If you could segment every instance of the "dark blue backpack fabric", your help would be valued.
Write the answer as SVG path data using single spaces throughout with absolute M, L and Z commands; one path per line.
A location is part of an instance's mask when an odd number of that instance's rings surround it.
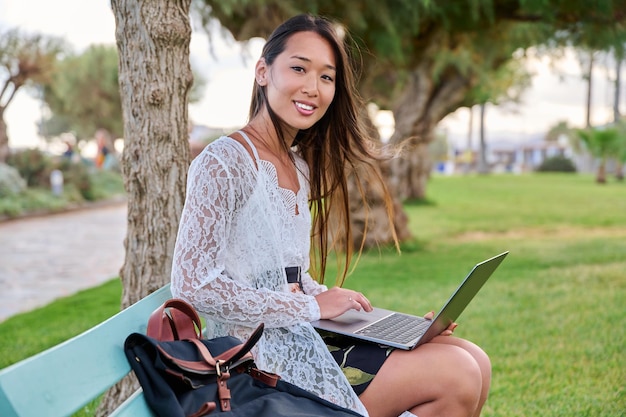
M 230 410 L 222 411 L 218 394 L 218 379 L 216 374 L 211 372 L 201 373 L 179 366 L 170 359 L 174 357 L 191 363 L 202 362 L 202 356 L 197 346 L 187 340 L 160 341 L 138 333 L 133 333 L 126 338 L 124 349 L 128 360 L 142 387 L 146 401 L 158 417 L 200 417 L 205 415 L 229 417 L 354 417 L 360 414 L 327 401 L 288 382 L 278 379 L 276 383 L 268 384 L 252 375 L 259 373 L 252 359 L 241 359 L 236 363 L 224 364 L 230 375 L 226 382 L 230 395 Z M 241 341 L 233 337 L 221 337 L 209 340 L 199 340 L 206 346 L 213 357 L 241 345 Z

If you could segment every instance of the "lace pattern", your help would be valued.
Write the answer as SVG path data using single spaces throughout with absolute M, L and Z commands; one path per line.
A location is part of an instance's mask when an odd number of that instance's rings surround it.
M 172 294 L 193 304 L 206 321 L 208 338 L 229 335 L 245 340 L 262 321 L 265 326 L 264 334 L 253 351 L 257 365 L 262 369 L 277 373 L 284 379 L 333 402 L 367 415 L 366 411 L 321 339 L 309 322 L 320 318 L 320 311 L 314 296 L 327 289 L 313 280 L 306 271 L 301 277 L 305 293 L 290 293 L 284 268 L 288 266 L 299 266 L 308 272 L 311 218 L 308 209 L 308 170 L 304 161 L 295 154 L 300 187 L 297 193 L 279 187 L 275 168 L 270 162 L 260 160 L 252 143 L 246 138 L 254 154 L 255 160 L 240 143 L 228 137 L 222 137 L 206 147 L 190 166 L 187 187 L 187 195 L 176 242 L 172 272 Z

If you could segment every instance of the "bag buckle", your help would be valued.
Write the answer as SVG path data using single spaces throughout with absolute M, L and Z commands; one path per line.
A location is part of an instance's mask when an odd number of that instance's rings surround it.
M 220 407 L 223 412 L 231 411 L 231 406 L 230 402 L 231 398 L 231 394 L 230 390 L 227 385 L 227 381 L 230 377 L 229 368 L 224 360 L 217 360 L 216 363 L 217 384 Z M 224 366 L 224 369 L 221 367 Z
M 216 360 L 216 366 L 215 364 L 216 374 L 218 378 L 222 378 L 222 374 L 224 374 L 228 375 L 229 373 L 229 366 L 224 364 L 227 362 L 224 360 Z

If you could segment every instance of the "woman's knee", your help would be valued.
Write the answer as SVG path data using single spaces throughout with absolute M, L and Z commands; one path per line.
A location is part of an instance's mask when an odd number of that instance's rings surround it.
M 480 401 L 482 379 L 480 367 L 471 355 L 461 347 L 448 344 L 426 344 L 413 351 L 395 351 L 387 360 L 362 397 L 372 415 L 381 415 L 373 410 L 379 407 L 381 397 L 392 403 L 386 406 L 399 406 L 401 402 L 408 410 L 424 407 L 428 409 L 430 414 L 439 415 L 471 415 Z
M 459 403 L 461 407 L 470 411 L 475 410 L 481 398 L 483 383 L 483 373 L 480 366 L 475 357 L 465 350 L 461 348 L 457 348 L 454 355 L 456 356 L 454 361 L 450 361 L 447 371 L 448 381 L 448 389 L 450 393 Z
M 472 342 L 465 339 L 447 336 L 441 336 L 433 339 L 433 343 L 447 344 L 457 346 L 467 351 L 474 359 L 480 368 L 483 379 L 487 379 L 487 383 L 489 382 L 491 375 L 491 362 L 487 353 L 480 347 Z
M 432 404 L 426 404 L 425 408 L 434 415 L 472 416 L 480 403 L 482 391 L 483 379 L 481 369 L 474 357 L 466 350 L 458 346 L 452 345 L 437 345 L 433 344 L 429 347 L 434 351 L 431 358 L 436 364 L 435 372 L 426 382 L 434 386 L 435 399 Z

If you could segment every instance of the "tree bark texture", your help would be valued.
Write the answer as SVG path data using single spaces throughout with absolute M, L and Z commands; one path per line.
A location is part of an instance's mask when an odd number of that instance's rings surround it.
M 486 107 L 486 103 L 480 103 L 480 141 L 479 152 L 478 169 L 478 173 L 482 174 L 486 174 L 489 172 L 489 168 L 487 160 L 487 151 L 486 138 L 485 125 Z
M 392 196 L 395 213 L 394 226 L 399 240 L 403 241 L 411 237 L 406 214 L 403 209 L 402 202 L 409 199 L 424 199 L 428 181 L 432 167 L 432 163 L 429 153 L 429 144 L 435 139 L 435 129 L 439 121 L 460 106 L 471 84 L 471 80 L 454 70 L 443 71 L 439 77 L 433 77 L 435 63 L 425 58 L 409 75 L 406 86 L 392 107 L 395 123 L 395 130 L 390 140 L 391 144 L 399 149 L 399 156 L 383 163 L 381 168 Z M 381 199 L 377 197 L 377 190 L 368 188 L 367 193 L 373 197 L 370 203 L 370 216 L 375 222 L 368 224 L 366 246 L 370 247 L 378 244 L 390 242 L 389 228 L 380 227 L 385 225 L 382 221 L 384 210 Z M 365 227 L 360 223 L 363 213 L 352 210 L 355 242 L 363 235 L 357 232 Z
M 589 55 L 589 59 L 587 73 L 586 75 L 587 79 L 586 109 L 585 116 L 585 126 L 590 129 L 591 125 L 592 100 L 593 83 L 592 82 L 594 63 L 594 52 L 590 50 Z
M 469 79 L 453 70 L 443 73 L 436 80 L 433 76 L 433 62 L 425 60 L 410 73 L 406 87 L 393 106 L 393 113 L 395 120 L 395 130 L 389 142 L 402 149 L 400 157 L 393 159 L 389 165 L 389 183 L 394 194 L 400 201 L 411 199 L 424 199 L 427 182 L 430 175 L 432 164 L 428 151 L 428 144 L 434 140 L 437 123 L 461 104 L 470 84 Z
M 7 159 L 9 154 L 9 141 L 6 122 L 5 124 L 4 118 L 3 111 L 0 111 L 0 163 L 4 163 Z
M 188 95 L 193 79 L 189 61 L 189 47 L 191 36 L 191 28 L 189 16 L 190 0 L 111 0 L 116 22 L 116 39 L 119 52 L 119 81 L 124 121 L 124 150 L 122 156 L 122 168 L 128 199 L 127 235 L 125 241 L 125 260 L 120 272 L 123 288 L 122 309 L 128 306 L 169 282 L 174 244 L 184 201 L 187 171 L 190 159 L 188 136 Z M 106 415 L 136 389 L 136 382 L 126 379 L 108 391 L 96 415 Z
M 371 169 L 361 166 L 351 172 L 348 179 L 351 223 L 352 233 L 352 245 L 356 250 L 363 244 L 366 249 L 394 243 L 394 233 L 399 241 L 405 241 L 411 237 L 408 222 L 408 217 L 404 211 L 401 203 L 392 195 L 393 219 L 393 225 L 389 220 L 384 198 L 384 191 L 381 183 L 375 178 Z M 366 198 L 366 205 L 361 201 L 360 186 Z M 383 170 L 383 178 L 387 178 Z M 360 181 L 357 184 L 357 174 Z
M 383 186 L 378 179 L 376 173 L 369 167 L 363 165 L 352 168 L 347 168 L 348 182 L 348 194 L 350 213 L 350 224 L 352 232 L 352 247 L 358 250 L 363 243 L 364 248 L 369 248 L 394 243 L 394 232 L 399 241 L 407 240 L 411 235 L 408 226 L 408 217 L 404 212 L 401 202 L 392 195 L 392 204 L 394 217 L 390 220 L 386 206 Z M 335 219 L 330 228 L 329 240 L 337 239 L 338 246 L 343 246 L 346 237 L 343 225 Z M 379 132 L 370 117 L 368 112 L 364 110 L 361 115 L 365 127 L 373 140 L 380 140 Z M 379 169 L 380 178 L 385 182 L 385 186 L 390 187 L 387 183 L 390 177 L 386 171 L 387 163 L 382 162 L 374 168 Z M 366 200 L 364 205 L 363 196 Z
M 617 55 L 615 56 L 616 62 L 615 71 L 616 75 L 614 85 L 614 93 L 613 116 L 613 122 L 618 123 L 620 119 L 620 103 L 621 81 L 621 74 L 622 62 L 623 58 Z

